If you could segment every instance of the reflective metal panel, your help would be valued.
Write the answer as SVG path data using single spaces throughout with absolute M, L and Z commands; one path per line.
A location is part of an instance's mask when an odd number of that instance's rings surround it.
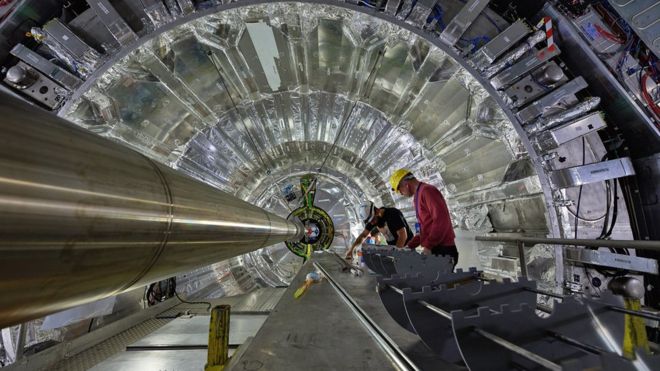
M 129 345 L 126 349 L 151 347 L 155 348 L 162 347 L 174 347 L 178 346 L 182 347 L 203 346 L 208 345 L 209 322 L 210 316 L 197 315 L 190 318 L 177 318 L 145 337 Z M 254 336 L 265 321 L 268 316 L 264 315 L 242 314 L 230 314 L 229 337 L 229 345 L 234 346 L 239 345 L 244 343 L 248 337 Z
M 178 370 L 203 370 L 207 360 L 207 350 L 197 350 L 165 350 L 145 351 L 123 352 L 106 360 L 90 369 L 90 371 L 132 371 L 136 370 L 147 371 Z M 230 348 L 230 356 L 234 350 Z

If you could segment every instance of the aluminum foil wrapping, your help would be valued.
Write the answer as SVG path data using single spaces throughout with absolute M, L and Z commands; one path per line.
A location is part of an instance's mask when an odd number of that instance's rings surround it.
M 427 19 L 431 13 L 432 8 L 426 6 L 424 2 L 417 1 L 415 4 L 406 21 L 408 23 L 415 26 L 420 26 L 426 24 Z
M 317 172 L 328 155 L 319 175 L 335 193 L 327 196 L 335 204 L 327 205 L 342 226 L 336 248 L 349 243 L 362 226 L 351 209 L 368 198 L 389 206 L 397 205 L 413 223 L 414 213 L 410 200 L 392 194 L 387 183 L 391 172 L 398 167 L 410 168 L 425 181 L 439 186 L 457 213 L 456 225 L 477 230 L 489 225 L 484 213 L 492 203 L 534 195 L 533 176 L 507 183 L 503 181 L 510 164 L 526 155 L 513 127 L 477 80 L 441 50 L 414 33 L 377 18 L 337 7 L 300 3 L 272 3 L 227 10 L 175 27 L 147 42 L 118 61 L 93 83 L 85 97 L 71 103 L 62 115 L 87 128 L 98 128 L 107 136 L 213 186 L 287 216 L 292 206 L 282 202 L 281 189 L 304 173 Z M 246 288 L 287 282 L 295 267 L 281 250 L 275 247 L 232 262 L 238 282 Z M 545 210 L 537 208 L 535 217 L 529 217 L 535 229 Z M 169 14 L 155 12 L 160 16 L 154 23 L 161 26 Z M 511 203 L 512 213 L 529 205 Z M 250 28 L 258 28 L 260 36 L 250 32 Z M 281 259 L 281 267 L 268 261 Z M 519 185 L 519 194 L 510 191 Z
M 147 16 L 152 24 L 155 28 L 159 28 L 163 26 L 172 21 L 172 17 L 163 3 L 159 1 L 158 3 L 147 7 L 144 9 Z
M 43 330 L 40 328 L 44 320 L 43 318 L 24 323 L 22 326 L 26 326 L 24 350 L 29 351 L 31 347 L 39 348 L 45 348 L 63 340 L 67 332 L 67 328 L 62 328 Z M 8 366 L 16 361 L 16 355 L 18 348 L 18 343 L 20 326 L 13 326 L 0 330 L 0 367 Z
M 537 31 L 529 37 L 520 45 L 500 58 L 500 61 L 492 65 L 487 66 L 482 69 L 482 72 L 486 78 L 490 78 L 505 68 L 512 65 L 521 58 L 537 44 L 545 40 L 546 36 L 544 31 Z
M 577 118 L 594 109 L 600 104 L 600 97 L 591 97 L 580 103 L 559 113 L 545 117 L 543 117 L 525 126 L 524 127 L 527 132 L 531 134 L 552 128 L 566 122 Z

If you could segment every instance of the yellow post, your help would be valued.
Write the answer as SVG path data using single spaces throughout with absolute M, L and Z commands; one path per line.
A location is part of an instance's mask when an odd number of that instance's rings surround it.
M 650 354 L 650 349 L 645 324 L 642 318 L 628 314 L 625 314 L 624 336 L 623 349 L 623 356 L 631 360 L 636 360 L 636 352 L 642 352 L 646 354 Z M 640 311 L 641 309 L 640 299 L 636 298 L 624 298 L 626 310 Z
M 210 321 L 208 347 L 208 359 L 205 367 L 205 371 L 223 371 L 228 359 L 229 333 L 230 305 L 220 305 L 212 308 Z

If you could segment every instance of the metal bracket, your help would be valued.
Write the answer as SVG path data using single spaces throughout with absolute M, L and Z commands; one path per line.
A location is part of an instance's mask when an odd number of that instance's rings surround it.
M 561 189 L 618 178 L 634 175 L 636 175 L 630 157 L 625 157 L 617 159 L 562 169 L 550 172 L 549 177 L 551 183 L 554 189 Z
M 521 77 L 538 67 L 552 58 L 560 54 L 560 50 L 556 47 L 550 49 L 545 48 L 532 54 L 505 70 L 501 72 L 491 79 L 491 83 L 497 90 L 501 90 L 518 80 Z
M 79 87 L 82 83 L 80 79 L 67 71 L 51 62 L 44 57 L 21 44 L 17 44 L 11 49 L 10 53 L 41 72 L 70 91 L 74 90 Z
M 419 273 L 426 277 L 433 277 L 439 273 L 450 273 L 453 269 L 453 264 L 450 257 L 429 255 L 429 256 L 420 254 L 414 251 L 406 250 L 406 251 L 394 248 L 385 249 L 379 248 L 363 248 L 363 255 L 366 265 L 373 271 L 380 275 L 388 277 L 396 274 L 401 275 L 408 273 Z
M 495 37 L 478 51 L 474 59 L 478 65 L 491 64 L 500 56 L 515 45 L 518 41 L 522 40 L 525 36 L 531 32 L 530 28 L 524 21 L 519 19 Z
M 418 0 L 414 5 L 407 19 L 406 18 L 406 23 L 416 26 L 421 27 L 427 23 L 426 21 L 433 10 L 438 0 Z
M 579 76 L 570 81 L 521 110 L 516 115 L 523 123 L 530 122 L 540 116 L 545 114 L 548 108 L 555 107 L 560 102 L 568 100 L 572 101 L 577 99 L 574 94 L 589 86 L 581 76 Z
M 451 285 L 468 282 L 475 282 L 481 273 L 474 268 L 470 268 L 470 270 L 466 272 L 459 268 L 456 273 L 439 273 L 432 277 L 426 277 L 418 273 L 416 274 L 394 275 L 391 277 L 378 276 L 377 281 L 377 291 L 386 310 L 395 321 L 401 326 L 412 333 L 416 333 L 412 326 L 407 314 L 400 290 L 394 289 L 410 289 L 416 291 L 421 291 L 423 287 L 437 288 L 441 285 Z
M 550 61 L 532 72 L 505 90 L 504 93 L 511 102 L 511 105 L 516 108 L 520 107 L 545 94 L 559 85 L 565 83 L 568 79 L 563 71 L 556 62 Z
M 108 0 L 87 0 L 87 2 L 90 6 L 118 43 L 123 46 L 135 41 L 139 38 L 137 36 Z
M 585 135 L 605 128 L 607 125 L 600 112 L 595 112 L 558 127 L 546 130 L 538 134 L 534 140 L 534 145 L 541 154 L 558 148 L 562 145 Z
M 410 289 L 403 289 L 403 299 L 407 315 L 412 327 L 426 345 L 449 362 L 457 362 L 462 359 L 462 355 L 454 338 L 452 320 L 438 315 L 420 302 L 425 302 L 447 312 L 454 310 L 465 311 L 469 313 L 476 313 L 476 308 L 486 305 L 499 305 L 507 303 L 514 303 L 518 305 L 526 303 L 536 306 L 536 293 L 524 290 L 525 288 L 536 289 L 536 282 L 520 278 L 519 282 L 512 282 L 507 279 L 502 283 L 489 283 L 477 281 L 452 288 L 448 288 L 444 285 L 435 290 L 428 286 L 423 288 L 421 292 L 414 292 Z
M 657 274 L 659 273 L 658 266 L 658 261 L 654 259 L 632 256 L 582 248 L 566 247 L 564 251 L 567 260 L 580 263 L 584 263 L 630 270 L 638 272 Z
M 473 311 L 458 310 L 451 313 L 455 338 L 466 363 L 471 370 L 484 370 L 537 369 L 538 365 L 527 357 L 521 356 L 521 353 L 481 335 L 473 329 L 478 328 L 514 344 L 516 348 L 558 364 L 570 358 L 578 358 L 583 366 L 599 363 L 599 357 L 593 353 L 595 349 L 603 353 L 613 352 L 622 344 L 624 332 L 624 315 L 609 309 L 613 306 L 622 306 L 623 299 L 605 291 L 599 300 L 565 297 L 561 303 L 556 303 L 552 313 L 549 317 L 543 318 L 537 315 L 535 305 L 504 305 L 478 308 L 476 316 Z
M 459 12 L 450 22 L 440 36 L 440 39 L 445 43 L 451 46 L 455 44 L 486 7 L 490 0 L 469 0 Z

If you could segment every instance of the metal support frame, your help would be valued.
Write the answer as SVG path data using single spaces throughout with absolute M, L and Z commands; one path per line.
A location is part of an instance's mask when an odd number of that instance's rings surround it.
M 19 335 L 16 350 L 16 361 L 21 360 L 19 359 L 23 358 L 25 349 L 27 332 L 27 323 L 22 323 L 19 328 Z
M 460 271 L 427 275 L 411 273 L 378 278 L 377 291 L 385 308 L 395 321 L 405 329 L 418 335 L 427 346 L 449 362 L 465 361 L 472 370 L 504 370 L 516 365 L 525 368 L 541 367 L 553 370 L 563 370 L 566 362 L 578 360 L 585 365 L 600 365 L 604 356 L 620 357 L 620 345 L 623 338 L 623 315 L 628 314 L 654 320 L 658 319 L 657 315 L 641 311 L 631 311 L 623 307 L 621 298 L 606 290 L 599 298 L 579 298 L 538 290 L 534 282 L 521 277 L 517 283 L 506 279 L 504 283 L 492 282 L 479 276 L 474 268 L 468 272 Z M 536 294 L 549 296 L 560 300 L 545 319 L 536 314 Z M 524 265 L 524 251 L 527 240 L 516 241 Z M 479 355 L 484 349 L 489 349 L 489 357 Z M 512 322 L 524 322 L 526 326 L 511 326 Z M 367 252 L 367 257 L 374 252 Z
M 24 357 L 14 363 L 3 368 L 2 371 L 23 371 L 47 369 L 51 369 L 61 360 L 72 357 L 112 337 L 160 314 L 181 303 L 178 299 L 172 298 L 156 305 L 140 311 L 83 335 L 72 340 L 60 343 L 28 357 Z
M 363 256 L 367 267 L 378 274 L 388 277 L 395 275 L 401 275 L 418 273 L 427 278 L 435 277 L 439 274 L 450 273 L 453 269 L 453 264 L 450 257 L 443 256 L 423 255 L 414 251 L 399 249 L 393 247 L 381 248 L 364 247 L 363 250 Z
M 526 264 L 525 253 L 524 251 L 525 247 L 525 246 L 524 242 L 518 240 L 517 245 L 519 257 L 519 263 L 521 271 L 521 276 L 527 279 L 528 275 Z
M 584 239 L 551 238 L 537 237 L 513 236 L 506 236 L 495 234 L 488 235 L 476 236 L 475 240 L 480 241 L 522 243 L 529 247 L 538 244 L 563 245 L 593 247 L 630 248 L 639 250 L 660 251 L 660 241 L 624 240 Z

